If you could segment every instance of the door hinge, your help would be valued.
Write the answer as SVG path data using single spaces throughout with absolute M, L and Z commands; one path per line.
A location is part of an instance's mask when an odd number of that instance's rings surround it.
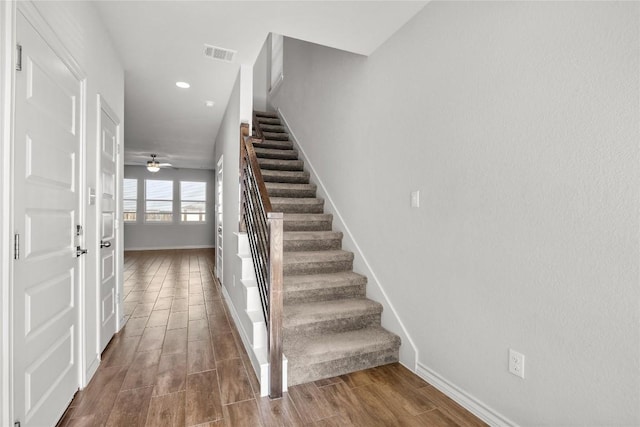
M 14 236 L 14 260 L 18 260 L 20 257 L 20 235 L 16 233 Z
M 16 47 L 17 52 L 16 59 L 16 71 L 22 71 L 22 46 L 19 44 L 17 44 Z

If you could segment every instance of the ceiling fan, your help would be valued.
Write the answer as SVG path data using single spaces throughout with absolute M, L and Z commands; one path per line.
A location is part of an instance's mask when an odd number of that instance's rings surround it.
M 146 166 L 148 171 L 154 173 L 158 172 L 161 168 L 165 167 L 169 167 L 172 168 L 172 165 L 169 163 L 161 163 L 156 160 L 157 155 L 155 154 L 151 154 L 151 160 L 146 162 Z

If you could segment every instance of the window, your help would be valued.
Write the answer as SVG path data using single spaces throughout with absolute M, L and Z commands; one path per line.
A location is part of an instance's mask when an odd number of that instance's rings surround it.
M 173 181 L 169 180 L 145 180 L 145 221 L 150 222 L 171 222 L 173 219 Z
M 206 219 L 206 182 L 201 182 L 181 181 L 180 184 L 181 206 L 181 221 L 186 222 L 204 222 Z
M 137 222 L 137 179 L 128 179 L 124 178 L 123 199 L 123 214 L 124 222 Z

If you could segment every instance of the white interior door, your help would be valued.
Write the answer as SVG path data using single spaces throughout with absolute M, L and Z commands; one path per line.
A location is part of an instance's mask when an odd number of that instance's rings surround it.
M 80 244 L 74 228 L 80 223 L 79 202 L 82 84 L 63 61 L 55 54 L 23 16 L 17 13 L 17 41 L 22 47 L 22 70 L 16 72 L 15 104 L 13 224 L 19 240 L 19 255 L 13 265 L 13 382 L 14 416 L 24 426 L 54 426 L 78 388 L 79 380 L 78 360 L 79 334 L 78 294 L 80 287 L 79 260 L 74 247 Z
M 221 284 L 224 276 L 222 276 L 223 270 L 223 158 L 221 157 L 217 165 L 216 178 L 216 204 L 215 202 L 216 215 L 216 276 Z
M 101 353 L 109 342 L 116 331 L 117 324 L 116 305 L 116 234 L 115 226 L 118 195 L 117 174 L 118 140 L 118 120 L 110 109 L 101 100 L 100 119 L 101 126 L 100 133 L 100 185 L 99 192 L 100 202 L 99 206 L 100 210 L 99 226 L 100 238 L 99 260 L 100 288 L 99 293 L 100 345 L 99 352 Z

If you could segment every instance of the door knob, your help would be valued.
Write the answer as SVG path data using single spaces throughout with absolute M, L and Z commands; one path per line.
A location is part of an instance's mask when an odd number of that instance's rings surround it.
M 76 249 L 76 256 L 79 257 L 87 253 L 87 249 L 82 249 L 81 246 L 77 246 Z
M 107 241 L 106 242 L 101 240 L 100 245 L 101 248 L 107 247 L 111 247 L 111 242 Z

